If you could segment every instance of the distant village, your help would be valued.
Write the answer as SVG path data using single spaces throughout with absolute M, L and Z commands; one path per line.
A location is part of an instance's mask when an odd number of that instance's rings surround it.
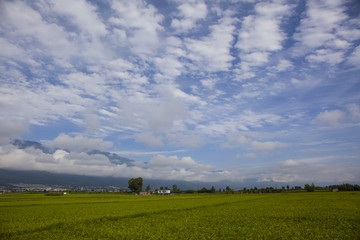
M 0 186 L 0 193 L 23 192 L 79 192 L 124 192 L 128 190 L 127 187 L 111 186 L 90 186 L 64 185 L 56 185 L 34 184 L 29 184 L 20 183 L 16 184 L 10 184 L 6 186 Z

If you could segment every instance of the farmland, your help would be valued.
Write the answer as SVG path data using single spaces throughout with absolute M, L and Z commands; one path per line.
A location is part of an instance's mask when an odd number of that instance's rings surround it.
M 46 196 L 42 194 L 5 194 L 0 196 L 0 239 L 360 239 L 360 192 L 318 192 L 308 193 L 300 192 L 298 193 L 259 194 L 187 194 L 164 196 L 140 196 L 120 194 L 72 194 L 61 196 Z

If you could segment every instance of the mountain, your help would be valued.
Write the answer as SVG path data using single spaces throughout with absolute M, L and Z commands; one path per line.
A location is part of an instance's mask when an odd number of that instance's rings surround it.
M 134 160 L 131 160 L 127 158 L 123 157 L 120 156 L 114 153 L 100 151 L 98 150 L 93 150 L 87 153 L 90 155 L 97 154 L 103 155 L 107 157 L 111 163 L 116 164 L 124 164 L 124 163 L 129 166 L 134 166 Z
M 95 187 L 102 188 L 106 188 L 110 186 L 114 186 L 119 189 L 127 189 L 129 178 L 104 177 L 86 176 L 70 174 L 61 174 L 42 171 L 27 171 L 4 169 L 0 169 L 0 186 L 7 186 L 15 184 L 32 184 L 55 185 L 61 185 L 76 189 L 80 187 L 89 188 Z M 179 180 L 144 179 L 143 188 L 145 189 L 147 185 L 150 185 L 152 190 L 158 189 L 162 186 L 171 189 L 173 185 L 177 185 L 177 188 L 184 190 L 197 190 L 204 187 L 210 189 L 213 185 L 216 190 L 225 188 L 228 186 L 235 190 L 240 190 L 244 188 L 251 188 L 256 186 L 257 188 L 268 187 L 276 187 L 287 186 L 283 184 L 282 185 L 272 182 L 265 182 L 261 183 L 250 180 L 243 182 L 232 182 L 228 181 L 214 182 L 204 182 L 196 181 L 190 182 Z
M 6 185 L 22 183 L 31 184 L 42 184 L 74 186 L 96 186 L 100 187 L 115 186 L 119 187 L 121 189 L 127 189 L 129 178 L 101 177 L 76 175 L 72 174 L 60 174 L 41 171 L 24 171 L 4 169 L 0 169 L 0 185 Z M 179 189 L 186 190 L 191 189 L 196 190 L 204 187 L 209 189 L 213 186 L 217 189 L 223 189 L 229 186 L 233 189 L 237 190 L 245 188 L 254 188 L 252 187 L 262 188 L 269 187 L 280 188 L 287 185 L 287 183 L 268 182 L 257 182 L 257 179 L 246 179 L 240 182 L 225 181 L 215 182 L 190 182 L 178 180 L 145 179 L 144 180 L 143 187 L 150 185 L 152 189 L 158 188 L 162 186 L 170 188 L 170 190 L 175 183 Z M 112 164 L 125 164 L 128 166 L 135 166 L 135 161 L 118 155 L 114 153 L 93 149 L 86 154 L 93 155 L 97 154 L 105 156 Z M 49 148 L 38 142 L 22 140 L 13 140 L 13 145 L 20 149 L 33 148 L 38 149 L 47 154 L 53 154 L 57 149 Z M 291 183 L 290 186 L 300 186 L 305 183 Z M 65 148 L 61 150 L 67 151 Z
M 33 148 L 38 149 L 47 154 L 51 154 L 55 152 L 57 150 L 55 149 L 51 149 L 45 146 L 38 142 L 23 140 L 18 139 L 14 140 L 12 144 L 18 148 L 20 149 Z
M 111 186 L 115 186 L 120 189 L 127 189 L 129 178 L 101 177 L 64 174 L 53 173 L 42 171 L 27 171 L 4 169 L 0 169 L 0 186 L 8 186 L 14 184 L 32 184 L 55 185 L 60 185 L 74 188 L 81 187 L 101 187 L 105 188 Z M 188 182 L 179 180 L 170 180 L 148 179 L 144 179 L 143 188 L 145 189 L 147 185 L 150 185 L 152 190 L 159 188 L 162 186 L 171 189 L 173 185 L 177 184 L 177 187 L 183 190 L 192 189 L 196 190 L 204 187 L 209 188 L 213 185 L 220 189 L 219 183 Z M 221 184 L 221 188 L 225 188 L 226 185 Z
M 89 155 L 99 154 L 107 157 L 111 163 L 119 165 L 121 164 L 125 164 L 128 166 L 134 166 L 135 161 L 124 157 L 122 157 L 114 153 L 97 150 L 93 150 L 86 153 Z M 55 149 L 49 148 L 38 142 L 33 141 L 21 140 L 17 139 L 13 141 L 13 145 L 20 149 L 33 148 L 38 149 L 47 154 L 52 154 L 59 149 Z M 68 151 L 65 149 L 61 149 L 66 151 Z
M 127 189 L 127 183 L 129 179 L 125 178 L 104 177 L 82 176 L 81 175 L 65 174 L 52 173 L 44 171 L 24 171 L 18 170 L 0 169 L 0 185 L 6 186 L 9 185 L 22 183 L 25 184 L 37 184 L 52 185 L 75 186 L 95 186 L 99 187 L 114 186 L 119 186 L 120 188 Z

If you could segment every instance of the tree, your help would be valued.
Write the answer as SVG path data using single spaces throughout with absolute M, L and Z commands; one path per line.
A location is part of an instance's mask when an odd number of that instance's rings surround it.
M 136 178 L 131 178 L 128 182 L 128 188 L 133 192 L 138 192 L 142 191 L 143 179 L 140 177 Z
M 314 192 L 315 190 L 315 186 L 313 182 L 311 185 L 307 184 L 305 184 L 304 189 L 308 192 Z
M 173 193 L 177 193 L 180 192 L 180 189 L 178 189 L 176 184 L 175 183 L 172 187 L 172 191 Z
M 147 192 L 149 192 L 151 188 L 150 185 L 148 185 L 145 190 Z
M 232 193 L 235 192 L 228 186 L 226 186 L 226 193 L 229 193 L 227 194 Z
M 211 191 L 209 190 L 204 187 L 196 192 L 201 193 L 208 193 Z
M 216 191 L 215 187 L 213 185 L 210 190 L 211 193 L 215 193 Z

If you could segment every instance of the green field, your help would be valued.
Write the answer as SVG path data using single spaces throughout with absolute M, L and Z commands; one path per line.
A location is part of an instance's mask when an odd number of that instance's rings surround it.
M 5 194 L 0 196 L 0 239 L 352 239 L 360 239 L 360 192 L 314 192 L 310 193 L 245 194 L 189 194 L 166 196 L 140 196 L 120 194 L 72 194 L 61 196 L 46 196 L 42 194 Z

